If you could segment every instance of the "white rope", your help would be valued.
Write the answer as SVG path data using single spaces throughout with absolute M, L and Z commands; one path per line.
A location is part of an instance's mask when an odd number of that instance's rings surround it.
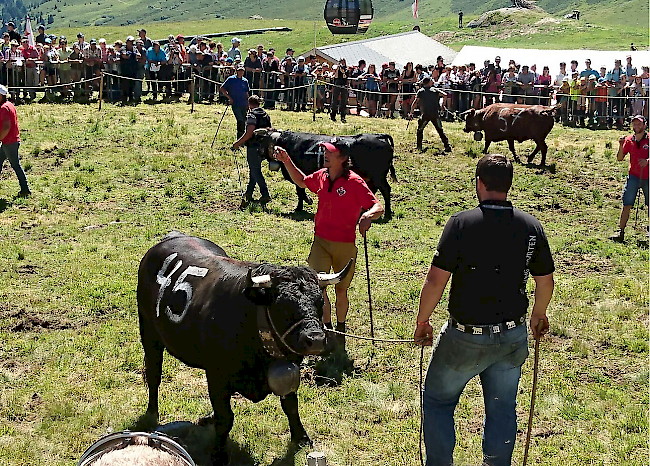
M 68 83 L 56 84 L 57 85 L 36 86 L 8 86 L 8 90 L 17 89 L 18 91 L 23 90 L 39 90 L 44 91 L 50 89 L 65 87 L 74 86 L 74 85 L 99 80 L 100 76 L 92 78 Z
M 307 84 L 305 85 L 295 86 L 291 87 L 275 88 L 250 88 L 251 91 L 280 92 L 290 90 L 292 90 L 312 87 L 314 84 Z M 223 82 L 213 80 L 197 74 L 195 77 L 215 84 L 222 85 Z
M 151 83 L 172 83 L 189 82 L 193 79 L 188 78 L 187 79 L 169 80 L 156 80 L 146 79 L 146 82 Z M 144 78 L 133 78 L 114 74 L 106 72 L 103 72 L 104 76 L 109 76 L 121 79 L 137 81 L 142 81 Z

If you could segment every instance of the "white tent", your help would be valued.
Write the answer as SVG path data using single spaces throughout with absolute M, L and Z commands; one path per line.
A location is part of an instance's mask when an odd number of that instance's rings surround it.
M 569 71 L 571 60 L 578 60 L 578 71 L 585 70 L 585 60 L 590 58 L 592 68 L 598 71 L 601 66 L 605 66 L 608 71 L 613 68 L 615 59 L 621 59 L 623 68 L 626 66 L 626 56 L 631 55 L 632 63 L 640 74 L 642 65 L 650 65 L 650 51 L 605 51 L 577 49 L 573 50 L 550 50 L 503 48 L 472 46 L 464 46 L 453 61 L 453 65 L 466 65 L 474 62 L 478 68 L 482 68 L 484 60 L 490 60 L 493 64 L 495 56 L 500 56 L 502 68 L 507 66 L 510 59 L 514 59 L 516 63 L 523 65 L 537 65 L 537 72 L 541 74 L 543 66 L 549 66 L 551 76 L 555 77 L 559 72 L 559 62 L 565 62 Z
M 402 33 L 363 40 L 318 47 L 304 53 L 305 56 L 315 54 L 320 60 L 332 63 L 337 62 L 341 58 L 345 58 L 348 65 L 356 65 L 360 59 L 364 59 L 368 64 L 374 63 L 379 70 L 383 62 L 395 61 L 398 68 L 403 67 L 409 60 L 415 65 L 419 63 L 423 65 L 435 64 L 437 56 L 442 56 L 446 63 L 451 62 L 458 53 L 448 47 L 418 31 L 411 31 Z

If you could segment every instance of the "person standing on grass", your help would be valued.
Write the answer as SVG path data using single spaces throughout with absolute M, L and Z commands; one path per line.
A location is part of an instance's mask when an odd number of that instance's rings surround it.
M 248 81 L 244 76 L 245 69 L 244 65 L 240 64 L 236 66 L 236 74 L 227 78 L 220 88 L 220 92 L 228 98 L 229 103 L 235 116 L 237 123 L 237 137 L 239 140 L 246 130 L 246 116 L 248 108 L 248 101 L 250 89 Z
M 9 93 L 7 87 L 0 85 L 0 171 L 5 159 L 8 159 L 10 164 L 17 176 L 20 186 L 19 197 L 26 197 L 31 194 L 25 173 L 20 163 L 19 155 L 20 137 L 16 110 L 13 104 L 7 100 Z
M 432 122 L 442 141 L 445 148 L 445 152 L 451 152 L 452 150 L 447 137 L 443 129 L 440 117 L 440 92 L 436 89 L 432 89 L 433 82 L 430 77 L 425 77 L 422 83 L 422 88 L 418 90 L 416 97 L 409 111 L 408 118 L 411 119 L 415 108 L 419 108 L 420 112 L 420 116 L 418 120 L 417 137 L 417 149 L 422 151 L 423 136 L 424 130 L 428 123 Z
M 232 146 L 233 151 L 245 144 L 247 148 L 247 160 L 249 168 L 249 181 L 240 208 L 245 209 L 253 199 L 253 193 L 256 185 L 258 185 L 261 193 L 260 204 L 264 205 L 271 201 L 271 199 L 266 182 L 262 173 L 262 158 L 260 145 L 252 140 L 255 129 L 272 128 L 271 119 L 264 109 L 260 108 L 260 98 L 256 95 L 251 95 L 248 99 L 248 103 L 249 111 L 246 117 L 246 131 Z
M 347 291 L 353 277 L 357 254 L 355 243 L 357 225 L 361 235 L 365 236 L 373 220 L 378 219 L 385 210 L 362 178 L 350 169 L 350 162 L 348 154 L 343 152 L 345 146 L 334 139 L 332 143 L 320 143 L 324 151 L 324 168 L 307 176 L 295 166 L 288 154 L 283 148 L 275 146 L 274 157 L 284 164 L 294 183 L 299 187 L 308 189 L 317 195 L 319 200 L 315 220 L 315 234 L 308 260 L 309 265 L 314 271 L 328 273 L 332 269 L 337 272 L 343 269 L 349 261 L 353 259 L 353 267 L 344 280 L 335 286 L 336 302 L 337 331 L 345 332 L 349 301 Z M 324 289 L 323 322 L 326 328 L 332 329 L 331 312 L 331 304 Z M 340 345 L 345 349 L 345 337 L 341 335 L 338 339 Z
M 506 156 L 490 153 L 480 159 L 476 167 L 475 186 L 480 204 L 477 208 L 455 214 L 447 221 L 422 288 L 414 335 L 415 343 L 432 346 L 433 329 L 428 320 L 439 303 L 448 280 L 452 277 L 448 309 L 450 317 L 440 330 L 428 368 L 423 393 L 423 423 L 427 466 L 448 466 L 452 464 L 455 443 L 454 410 L 467 383 L 476 376 L 480 377 L 485 403 L 485 414 L 483 440 L 483 464 L 490 466 L 510 466 L 517 432 L 516 399 L 522 366 L 528 355 L 526 316 L 529 303 L 526 291 L 528 278 L 531 273 L 536 283 L 534 304 L 530 320 L 530 327 L 535 339 L 548 332 L 549 326 L 546 311 L 554 289 L 554 263 L 542 225 L 534 217 L 515 208 L 506 198 L 513 178 L 513 166 Z
M 626 155 L 630 154 L 629 172 L 623 192 L 623 206 L 620 217 L 619 224 L 619 229 L 610 239 L 617 242 L 624 242 L 624 233 L 629 217 L 631 209 L 635 202 L 640 187 L 644 193 L 646 210 L 649 204 L 649 140 L 647 131 L 645 118 L 641 115 L 637 115 L 632 118 L 631 123 L 633 134 L 628 136 L 621 136 L 619 139 L 619 149 L 617 155 L 617 161 L 623 161 Z

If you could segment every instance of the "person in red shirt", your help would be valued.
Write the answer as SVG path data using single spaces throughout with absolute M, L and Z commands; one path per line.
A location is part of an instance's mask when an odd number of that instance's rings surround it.
M 22 54 L 25 61 L 25 86 L 29 88 L 29 96 L 33 101 L 36 97 L 36 92 L 35 87 L 39 86 L 37 64 L 36 62 L 40 57 L 39 51 L 34 47 L 30 45 L 27 38 L 22 38 Z M 24 92 L 24 96 L 26 99 L 25 90 Z
M 385 210 L 362 178 L 350 169 L 349 155 L 341 150 L 346 147 L 335 139 L 332 143 L 321 143 L 324 153 L 324 168 L 307 176 L 296 167 L 286 151 L 282 147 L 275 146 L 274 157 L 284 164 L 294 183 L 317 194 L 319 200 L 315 221 L 315 234 L 308 260 L 309 266 L 318 272 L 341 271 L 351 258 L 356 263 L 357 249 L 355 245 L 357 224 L 360 233 L 364 238 L 373 220 L 379 218 Z M 354 266 L 345 279 L 335 286 L 336 302 L 337 331 L 345 332 L 345 323 L 349 305 L 347 291 L 354 273 Z M 323 324 L 328 328 L 332 328 L 330 303 L 324 289 Z M 342 335 L 338 340 L 342 347 L 345 348 L 345 339 Z
M 18 153 L 20 142 L 20 138 L 16 110 L 12 103 L 7 100 L 9 93 L 7 87 L 0 85 L 0 171 L 5 159 L 8 159 L 19 180 L 20 188 L 19 196 L 25 197 L 31 194 L 24 170 L 20 164 Z
M 646 209 L 648 208 L 649 194 L 649 171 L 648 167 L 649 161 L 649 139 L 646 130 L 646 123 L 645 118 L 641 115 L 637 115 L 632 118 L 632 127 L 634 134 L 627 136 L 621 136 L 619 139 L 619 149 L 617 155 L 617 161 L 624 161 L 625 155 L 630 154 L 630 159 L 629 172 L 623 193 L 623 206 L 619 223 L 619 229 L 610 239 L 617 242 L 624 242 L 624 231 L 628 221 L 631 209 L 635 202 L 640 187 L 644 192 Z

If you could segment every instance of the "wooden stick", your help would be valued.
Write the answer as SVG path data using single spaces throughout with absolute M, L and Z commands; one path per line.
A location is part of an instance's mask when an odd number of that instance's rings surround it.
M 99 111 L 101 111 L 102 106 L 103 90 L 104 76 L 103 71 L 101 71 L 100 78 L 99 97 Z
M 370 323 L 371 337 L 374 338 L 374 326 L 372 310 L 371 289 L 369 268 L 368 251 L 367 241 L 367 237 L 368 236 L 364 235 L 364 247 L 365 257 L 366 271 L 367 283 L 368 295 L 369 311 Z M 373 340 L 373 346 L 375 343 Z
M 532 429 L 532 424 L 534 413 L 538 375 L 539 357 L 539 346 L 542 335 L 540 334 L 543 327 L 544 321 L 540 321 L 537 327 L 538 337 L 535 341 L 534 367 L 533 378 L 533 382 L 530 407 L 526 440 L 524 453 L 523 466 L 526 466 L 528 458 Z

